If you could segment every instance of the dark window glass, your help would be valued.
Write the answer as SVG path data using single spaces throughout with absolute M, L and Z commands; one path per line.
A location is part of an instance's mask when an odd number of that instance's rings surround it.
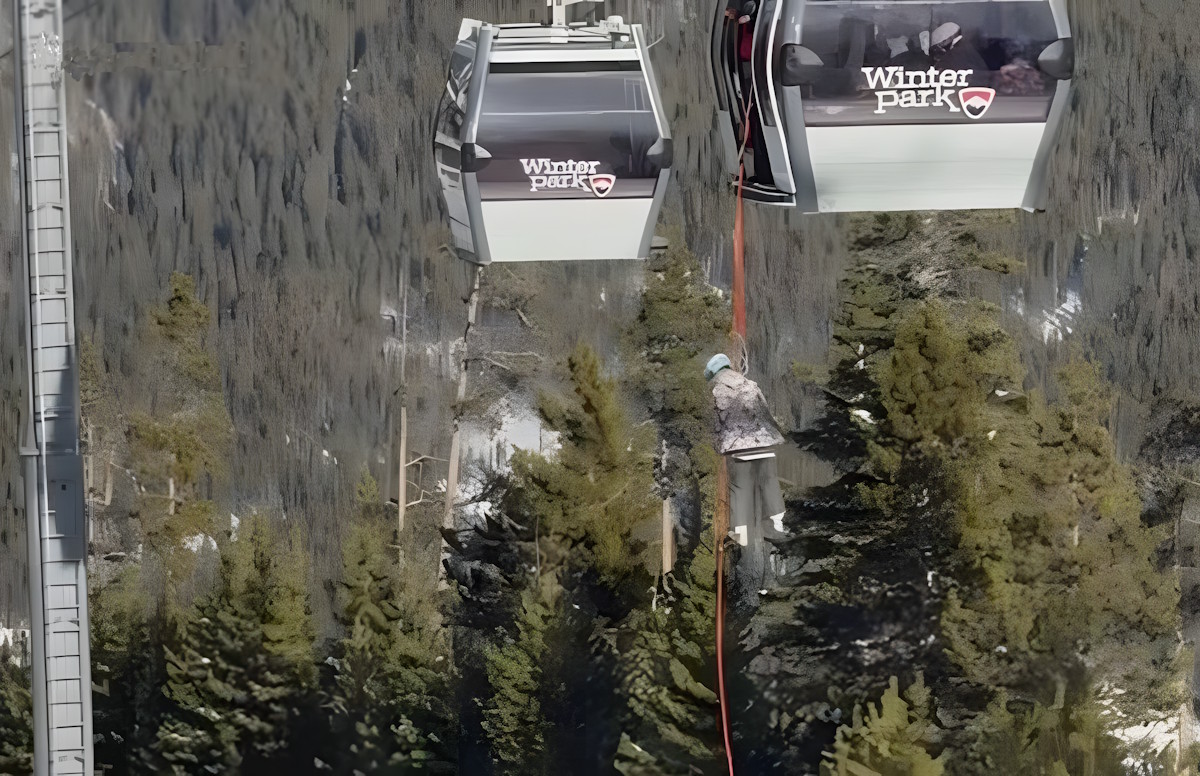
M 661 165 L 649 152 L 660 137 L 642 72 L 623 70 L 548 72 L 541 72 L 514 72 L 498 65 L 489 72 L 477 137 L 481 158 L 490 157 L 479 165 L 478 179 L 484 199 L 515 199 L 652 196 Z
M 1000 122 L 1033 122 L 1046 120 L 1057 81 L 1039 71 L 1036 61 L 1044 49 L 1058 38 L 1049 3 L 1033 1 L 938 3 L 905 2 L 852 3 L 835 1 L 810 3 L 806 8 L 803 33 L 804 63 L 797 52 L 785 53 L 783 66 L 804 65 L 803 86 L 806 125 Z M 813 69 L 812 53 L 818 58 L 821 66 Z
M 438 108 L 437 130 L 448 138 L 457 141 L 461 141 L 461 134 L 465 118 L 467 91 L 473 67 L 473 49 L 468 51 L 456 47 L 452 52 L 445 90 Z

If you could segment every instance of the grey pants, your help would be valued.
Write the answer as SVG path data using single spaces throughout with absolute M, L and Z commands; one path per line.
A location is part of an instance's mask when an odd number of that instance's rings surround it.
M 785 507 L 777 472 L 777 460 L 774 456 L 747 461 L 741 461 L 731 455 L 728 459 L 730 518 L 730 530 L 742 545 L 755 544 L 767 536 L 778 536 L 782 531 L 782 519 Z

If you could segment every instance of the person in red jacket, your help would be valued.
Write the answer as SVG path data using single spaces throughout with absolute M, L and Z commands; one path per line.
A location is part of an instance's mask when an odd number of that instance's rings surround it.
M 756 14 L 757 9 L 755 0 L 747 0 L 742 6 L 738 22 L 740 26 L 739 35 L 739 61 L 748 63 L 751 59 L 753 40 L 753 20 Z
M 751 20 L 757 9 L 757 5 L 756 0 L 729 0 L 726 11 L 726 17 L 730 19 L 738 18 L 739 24 L 744 24 Z

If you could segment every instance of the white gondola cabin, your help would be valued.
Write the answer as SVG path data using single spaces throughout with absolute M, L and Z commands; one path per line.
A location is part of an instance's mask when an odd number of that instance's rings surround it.
M 727 173 L 736 180 L 740 164 L 746 164 L 746 199 L 821 212 L 1002 208 L 1045 209 L 1050 154 L 1068 106 L 1074 54 L 1065 0 L 764 0 L 748 5 L 745 0 L 715 0 L 711 42 L 712 72 Z
M 670 175 L 673 147 L 642 29 L 617 17 L 570 23 L 559 0 L 549 24 L 493 24 L 464 19 L 451 58 L 446 88 L 437 117 L 434 146 L 435 160 L 456 251 L 461 258 L 474 263 L 580 260 L 644 259 L 651 253 L 655 228 Z

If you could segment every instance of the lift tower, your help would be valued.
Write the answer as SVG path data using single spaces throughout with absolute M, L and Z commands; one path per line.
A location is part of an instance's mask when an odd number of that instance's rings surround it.
M 21 234 L 28 305 L 26 320 L 27 402 L 21 447 L 26 507 L 30 578 L 35 776 L 94 773 L 90 659 L 85 561 L 87 551 L 82 464 L 79 449 L 79 393 L 73 295 L 67 161 L 67 138 L 62 43 L 63 0 L 14 0 L 15 108 L 23 228 Z

